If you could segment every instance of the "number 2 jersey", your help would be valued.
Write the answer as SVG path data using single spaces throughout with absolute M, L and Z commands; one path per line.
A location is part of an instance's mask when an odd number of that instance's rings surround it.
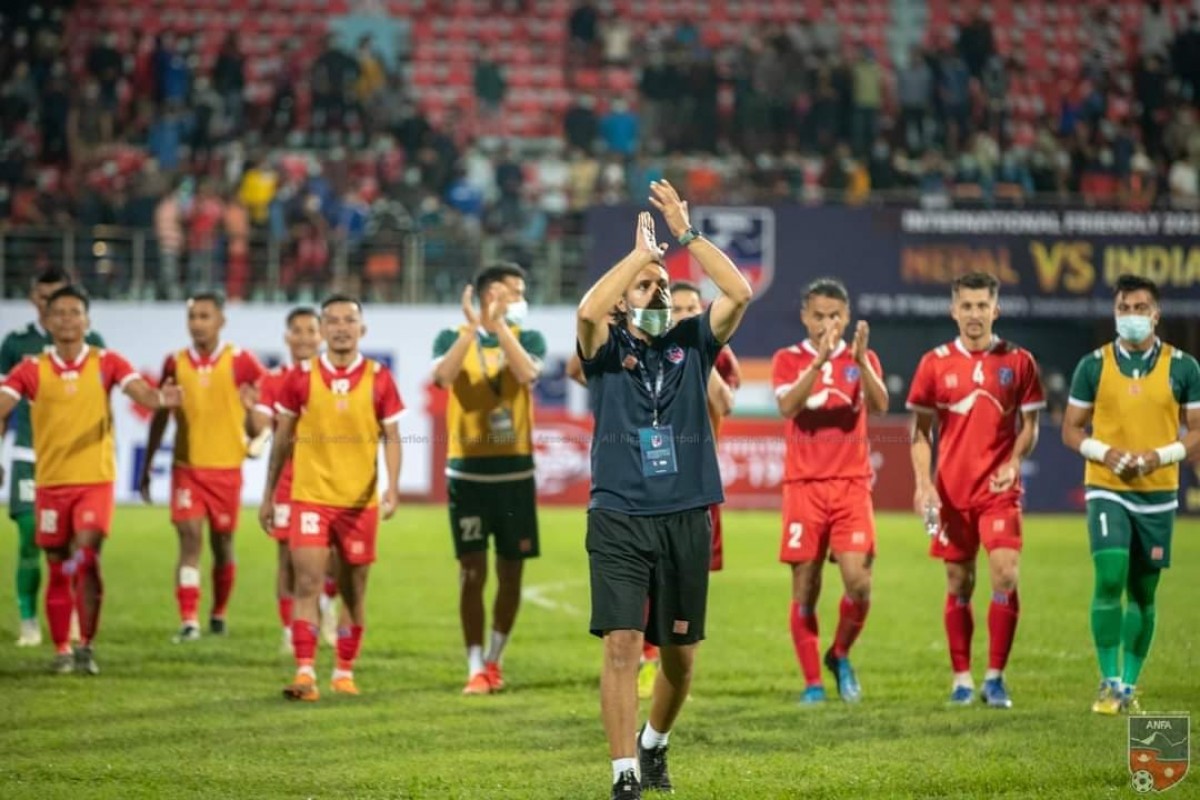
M 1021 492 L 1019 478 L 1007 492 L 998 495 L 990 490 L 990 478 L 1011 458 L 1021 423 L 1021 413 L 1045 408 L 1045 400 L 1036 362 L 1028 351 L 996 337 L 986 349 L 972 353 L 958 339 L 929 351 L 921 360 L 912 381 L 907 401 L 908 409 L 937 416 L 936 474 L 938 491 L 943 501 L 958 510 L 985 507 L 1000 501 L 1017 501 Z
M 861 382 L 861 370 L 846 342 L 839 342 L 816 378 L 804 409 L 786 422 L 786 447 L 785 482 L 838 479 L 870 479 L 872 475 L 867 427 L 867 410 Z M 808 340 L 777 351 L 772 358 L 772 385 L 777 398 L 789 391 L 806 369 L 816 360 L 818 353 Z M 868 360 L 877 375 L 882 375 L 881 363 L 874 351 L 868 351 Z

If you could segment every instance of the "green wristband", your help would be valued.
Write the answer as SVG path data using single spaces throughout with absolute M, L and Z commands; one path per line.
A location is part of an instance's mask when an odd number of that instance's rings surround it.
M 693 227 L 691 227 L 679 236 L 677 241 L 680 246 L 686 246 L 695 240 L 701 237 L 700 232 Z

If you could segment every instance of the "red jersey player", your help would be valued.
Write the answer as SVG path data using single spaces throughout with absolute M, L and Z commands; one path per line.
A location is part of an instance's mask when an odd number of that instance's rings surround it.
M 1037 365 L 1029 352 L 993 336 L 992 328 L 998 313 L 998 279 L 983 272 L 957 277 L 952 286 L 951 315 L 959 327 L 959 337 L 924 354 L 912 381 L 907 404 L 913 415 L 912 459 L 916 480 L 915 507 L 924 517 L 932 539 L 931 556 L 945 561 L 948 590 L 944 618 L 954 676 L 951 703 L 967 705 L 975 698 L 970 666 L 970 648 L 974 625 L 971 603 L 980 543 L 987 551 L 993 593 L 988 615 L 989 659 L 981 699 L 994 709 L 1012 707 L 1003 677 L 1018 619 L 1017 572 L 1021 547 L 1020 462 L 1032 452 L 1037 440 L 1039 410 L 1045 406 Z M 936 478 L 931 474 L 934 420 L 938 429 Z
M 0 436 L 6 419 L 21 399 L 30 400 L 34 447 L 38 457 L 35 481 L 36 542 L 46 553 L 49 575 L 45 601 L 47 619 L 56 651 L 54 670 L 59 673 L 79 672 L 94 675 L 100 672 L 93 657 L 92 644 L 97 631 L 103 591 L 98 555 L 110 529 L 114 504 L 113 487 L 116 471 L 113 423 L 108 394 L 115 385 L 139 404 L 152 410 L 179 406 L 181 389 L 169 386 L 160 391 L 150 388 L 126 360 L 114 352 L 89 348 L 84 338 L 89 328 L 87 296 L 70 285 L 59 289 L 48 299 L 48 329 L 54 344 L 47 352 L 26 359 L 8 375 L 0 389 Z M 80 645 L 72 655 L 68 638 L 73 604 L 80 624 Z
M 295 598 L 292 641 L 298 672 L 283 694 L 289 699 L 315 701 L 319 696 L 314 669 L 317 641 L 318 600 L 331 546 L 338 550 L 338 581 L 350 624 L 338 630 L 336 667 L 330 684 L 334 693 L 359 694 L 351 671 L 360 649 L 365 618 L 365 590 L 369 569 L 375 558 L 380 502 L 377 495 L 378 449 L 382 441 L 387 471 L 382 503 L 383 519 L 390 518 L 398 505 L 401 450 L 397 421 L 404 408 L 392 375 L 381 363 L 362 357 L 358 345 L 365 332 L 358 300 L 337 294 L 325 300 L 321 308 L 321 333 L 327 345 L 326 353 L 302 363 L 289 374 L 276 405 L 276 429 L 260 518 L 264 530 L 270 530 L 275 524 L 274 499 L 284 464 L 293 461 L 289 542 L 295 578 Z
M 847 654 L 860 633 L 868 613 L 875 539 L 866 415 L 887 411 L 888 396 L 879 359 L 868 347 L 869 327 L 860 320 L 851 347 L 842 340 L 849 321 L 849 296 L 842 282 L 825 277 L 810 284 L 805 292 L 801 317 L 809 337 L 799 344 L 777 351 L 772 361 L 772 380 L 779 410 L 786 419 L 786 461 L 783 491 L 783 523 L 780 560 L 790 565 L 792 574 L 791 634 L 806 686 L 800 701 L 806 704 L 823 702 L 826 696 L 821 680 L 816 611 L 824 559 L 830 553 L 840 568 L 844 587 L 835 637 L 823 660 L 836 680 L 840 697 L 848 703 L 860 700 L 861 691 Z
M 241 499 L 242 465 L 247 453 L 246 418 L 257 397 L 257 384 L 265 371 L 253 354 L 220 341 L 220 332 L 224 325 L 223 300 L 212 292 L 193 295 L 187 302 L 187 323 L 193 346 L 167 356 L 162 371 L 162 381 L 178 384 L 183 391 L 183 404 L 175 412 L 176 429 L 171 480 L 171 517 L 179 536 L 179 556 L 176 573 L 176 595 L 182 626 L 174 641 L 178 643 L 197 640 L 201 634 L 197 615 L 200 596 L 200 563 L 205 519 L 209 522 L 214 598 L 210 616 L 210 631 L 217 635 L 226 633 L 225 615 L 235 576 L 232 535 L 236 528 Z M 150 470 L 167 424 L 167 414 L 159 413 L 152 419 L 140 485 L 143 500 L 150 502 Z
M 288 376 L 301 363 L 317 356 L 321 342 L 318 313 L 311 307 L 299 307 L 290 311 L 286 319 L 285 342 L 289 351 L 290 363 L 273 368 L 263 378 L 259 387 L 259 396 L 252 415 L 252 428 L 256 437 L 271 429 L 275 416 L 275 405 L 279 400 Z M 278 611 L 283 631 L 283 646 L 290 654 L 294 579 L 288 542 L 290 533 L 290 502 L 293 466 L 290 460 L 284 464 L 274 498 L 274 523 L 267 533 L 278 542 L 278 552 L 276 588 Z M 322 610 L 321 618 L 324 638 L 332 645 L 336 642 L 336 617 L 328 608 Z M 331 579 L 328 575 L 322 599 L 328 598 Z M 332 634 L 326 633 L 330 622 L 334 622 Z

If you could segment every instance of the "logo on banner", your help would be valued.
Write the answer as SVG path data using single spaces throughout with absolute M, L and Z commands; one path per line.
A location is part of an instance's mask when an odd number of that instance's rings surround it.
M 705 207 L 692 209 L 690 216 L 693 226 L 706 238 L 728 255 L 752 286 L 756 297 L 769 287 L 774 277 L 776 238 L 774 211 L 764 207 Z M 699 264 L 685 248 L 670 248 L 667 255 L 666 266 L 671 280 L 685 280 L 707 288 L 705 295 L 712 296 L 714 292 L 708 277 Z
M 1139 793 L 1162 792 L 1182 781 L 1188 771 L 1190 760 L 1190 716 L 1183 714 L 1163 715 L 1136 715 L 1128 717 L 1128 762 L 1132 787 Z

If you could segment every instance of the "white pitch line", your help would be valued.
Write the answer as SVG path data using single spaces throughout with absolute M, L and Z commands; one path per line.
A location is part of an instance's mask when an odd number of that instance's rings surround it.
M 580 617 L 584 616 L 583 611 L 574 605 L 569 603 L 556 601 L 546 595 L 551 592 L 557 592 L 579 583 L 574 581 L 525 586 L 522 591 L 523 600 L 532 604 L 551 611 L 563 613 L 569 616 Z

